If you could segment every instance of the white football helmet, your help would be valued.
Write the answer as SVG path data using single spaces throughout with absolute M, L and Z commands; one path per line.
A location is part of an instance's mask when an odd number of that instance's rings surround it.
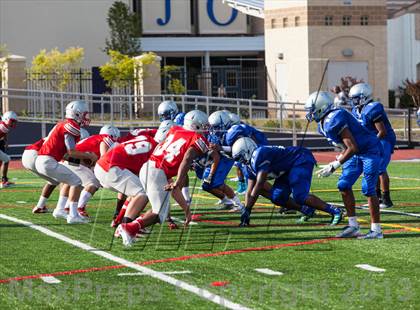
M 208 120 L 208 116 L 203 112 L 199 110 L 194 110 L 189 112 L 185 115 L 183 128 L 187 130 L 198 132 L 203 132 L 208 130 L 209 125 Z
M 231 120 L 230 119 L 228 112 L 221 110 L 223 111 L 217 111 L 213 113 L 208 117 L 208 121 L 210 126 L 211 131 L 215 134 L 223 134 L 228 128 L 229 130 Z
M 80 128 L 80 140 L 82 140 L 88 138 L 90 135 L 90 133 L 85 129 L 84 128 Z
M 240 122 L 240 118 L 237 114 L 230 112 L 229 111 L 230 123 L 230 127 L 231 127 L 235 125 L 239 125 L 241 121 Z
M 370 85 L 366 83 L 360 83 L 351 87 L 349 94 L 350 101 L 352 105 L 358 107 L 358 106 L 362 106 L 368 103 L 372 100 L 373 93 L 372 89 Z
M 79 123 L 82 126 L 88 126 L 90 122 L 89 116 L 88 113 L 88 106 L 86 102 L 81 100 L 77 100 L 69 103 L 66 107 L 66 111 L 65 118 L 68 119 L 72 119 Z
M 164 120 L 160 125 L 154 137 L 155 141 L 158 143 L 160 143 L 165 140 L 166 137 L 171 127 L 177 125 L 171 120 Z
M 113 140 L 117 140 L 121 136 L 120 131 L 118 128 L 112 125 L 104 125 L 101 129 L 99 133 L 100 134 L 105 134 L 110 136 Z
M 18 120 L 17 114 L 13 111 L 6 111 L 2 117 L 2 121 L 7 124 L 8 127 L 12 127 L 12 128 L 16 127 L 16 124 Z
M 334 100 L 332 95 L 329 92 L 323 91 L 315 92 L 310 95 L 305 105 L 305 109 L 307 112 L 306 119 L 310 122 L 314 120 L 319 123 L 325 115 L 334 108 Z
M 253 152 L 257 149 L 257 144 L 251 138 L 247 137 L 242 137 L 235 141 L 235 142 L 232 147 L 232 158 L 236 161 L 246 164 L 249 164 L 251 160 Z
M 178 109 L 177 104 L 173 101 L 164 101 L 160 103 L 158 107 L 158 113 L 160 121 L 169 120 L 174 120 L 176 116 L 178 113 Z

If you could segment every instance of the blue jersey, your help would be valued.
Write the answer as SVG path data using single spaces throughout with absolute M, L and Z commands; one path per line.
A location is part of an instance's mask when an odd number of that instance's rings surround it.
M 180 126 L 183 126 L 184 124 L 185 113 L 181 112 L 180 112 L 175 116 L 174 121 L 175 123 Z
M 343 146 L 343 141 L 340 134 L 347 127 L 353 136 L 358 148 L 358 154 L 379 153 L 381 149 L 379 140 L 376 135 L 370 132 L 356 120 L 351 113 L 343 109 L 334 109 L 325 117 L 323 121 L 318 124 L 318 129 L 319 133 L 326 137 L 329 143 L 335 146 Z
M 253 174 L 257 176 L 259 172 L 267 172 L 269 177 L 275 179 L 288 172 L 295 166 L 308 162 L 315 164 L 316 162 L 312 154 L 308 149 L 300 147 L 290 147 L 266 146 L 262 146 L 255 150 L 252 155 L 250 167 Z
M 251 138 L 255 141 L 258 146 L 267 145 L 268 145 L 268 141 L 264 133 L 260 131 L 253 127 L 246 124 L 238 124 L 240 125 L 235 125 L 230 128 L 225 135 L 225 140 L 226 146 L 231 146 L 233 145 L 235 141 L 242 137 L 247 137 Z
M 383 139 L 389 142 L 393 147 L 396 142 L 396 136 L 391 124 L 384 109 L 382 104 L 379 102 L 372 102 L 364 106 L 363 106 L 361 111 L 356 107 L 353 108 L 352 111 L 353 116 L 366 128 L 373 134 L 377 135 L 378 131 L 375 126 L 375 122 L 383 122 L 386 130 L 386 135 Z

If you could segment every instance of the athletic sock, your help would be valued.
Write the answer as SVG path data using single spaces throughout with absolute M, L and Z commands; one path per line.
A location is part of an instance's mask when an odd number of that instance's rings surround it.
M 56 207 L 56 209 L 60 210 L 64 210 L 66 206 L 68 198 L 67 196 L 61 196 L 60 194 Z
M 380 233 L 381 231 L 381 224 L 379 223 L 371 223 L 371 231 L 372 231 Z
M 235 195 L 232 199 L 229 200 L 233 201 L 234 204 L 238 206 L 242 206 L 242 204 L 239 198 Z
M 39 198 L 39 200 L 36 206 L 39 209 L 41 209 L 46 206 L 46 204 L 48 200 L 49 199 L 41 195 Z
M 71 200 L 68 204 L 69 208 L 69 215 L 72 217 L 78 217 L 79 215 L 77 208 L 78 203 L 76 202 L 71 202 Z
M 381 200 L 381 196 L 382 194 L 380 189 L 378 189 L 376 190 L 376 194 L 379 200 L 380 198 Z
M 145 227 L 145 225 L 142 217 L 138 217 L 135 221 L 139 224 L 139 231 Z
M 326 212 L 332 215 L 334 215 L 340 213 L 340 209 L 336 207 L 329 204 L 328 203 L 325 209 Z
M 114 221 L 117 223 L 123 222 L 122 221 L 125 215 L 126 211 L 126 207 L 124 206 L 123 206 L 118 214 L 115 218 Z
M 132 219 L 128 217 L 124 217 L 126 216 L 123 217 L 121 222 L 124 223 L 129 223 L 133 222 L 133 219 Z
M 84 208 L 92 196 L 93 195 L 89 192 L 84 190 L 81 191 L 83 192 L 81 192 L 78 204 L 78 208 Z
M 382 196 L 383 200 L 388 201 L 392 200 L 390 198 L 390 191 L 384 191 L 382 194 Z
M 355 227 L 359 227 L 359 225 L 357 221 L 357 217 L 355 216 L 351 217 L 348 217 L 349 226 Z
M 191 197 L 190 198 L 189 187 L 183 187 L 182 190 L 182 194 L 184 198 L 187 202 L 190 201 Z

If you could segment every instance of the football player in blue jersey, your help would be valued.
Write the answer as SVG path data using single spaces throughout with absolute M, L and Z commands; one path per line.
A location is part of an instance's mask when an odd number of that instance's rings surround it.
M 390 197 L 390 181 L 387 171 L 387 167 L 391 159 L 391 156 L 394 151 L 394 147 L 396 142 L 396 135 L 388 118 L 383 106 L 380 102 L 374 101 L 372 97 L 372 90 L 370 85 L 366 83 L 360 83 L 355 85 L 350 89 L 349 96 L 351 105 L 353 106 L 352 111 L 353 116 L 367 129 L 378 137 L 381 143 L 383 150 L 379 174 L 379 181 L 377 184 L 377 193 L 380 203 L 380 208 L 388 208 L 394 206 Z
M 227 111 L 216 111 L 209 116 L 210 132 L 208 139 L 212 149 L 219 152 L 221 156 L 219 162 L 211 166 L 207 166 L 203 172 L 203 180 L 202 189 L 218 197 L 221 201 L 222 209 L 228 208 L 229 209 L 233 206 L 233 211 L 237 211 L 242 210 L 243 206 L 239 198 L 235 194 L 232 188 L 225 183 L 226 178 L 232 168 L 234 161 L 233 159 L 227 156 L 227 154 L 222 151 L 222 146 L 226 145 L 225 138 L 226 131 L 230 128 L 230 118 Z
M 299 207 L 299 212 L 303 208 L 314 208 L 328 213 L 332 216 L 331 225 L 336 225 L 340 223 L 342 218 L 342 211 L 336 207 L 326 203 L 316 196 L 310 193 L 312 174 L 316 161 L 311 152 L 307 149 L 299 147 L 263 146 L 258 147 L 256 143 L 251 138 L 241 138 L 233 144 L 232 153 L 233 157 L 239 161 L 243 162 L 250 169 L 248 188 L 245 201 L 245 208 L 241 216 L 241 222 L 240 226 L 249 226 L 251 210 L 257 201 L 259 194 L 271 200 L 274 204 L 279 206 L 294 205 Z M 266 181 L 270 179 L 275 179 L 272 185 Z
M 336 160 L 330 163 L 318 172 L 319 177 L 327 177 L 333 174 L 338 168 L 342 166 L 342 174 L 339 179 L 337 186 L 342 195 L 343 200 L 347 213 L 349 223 L 337 237 L 342 238 L 358 237 L 364 239 L 379 239 L 383 238 L 380 222 L 379 201 L 376 195 L 376 184 L 378 179 L 381 159 L 381 145 L 378 138 L 361 125 L 350 113 L 343 109 L 334 108 L 333 98 L 331 94 L 324 91 L 312 93 L 305 104 L 305 109 L 307 112 L 306 118 L 310 122 L 314 120 L 318 123 L 318 129 L 319 133 L 326 137 L 330 143 L 343 149 Z M 362 187 L 362 192 L 367 198 L 370 210 L 371 222 L 371 229 L 368 234 L 361 236 L 355 210 L 355 201 L 352 186 L 363 172 Z

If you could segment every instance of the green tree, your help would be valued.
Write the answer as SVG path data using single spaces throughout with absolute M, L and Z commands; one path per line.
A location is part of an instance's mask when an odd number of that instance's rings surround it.
M 181 83 L 183 82 L 179 79 L 174 77 L 173 75 L 179 72 L 179 67 L 174 65 L 167 65 L 162 68 L 161 73 L 164 78 L 167 79 L 167 85 L 166 89 L 169 94 L 181 95 L 186 93 L 186 87 Z
M 100 67 L 100 73 L 101 75 L 107 83 L 108 87 L 114 88 L 115 87 L 124 87 L 129 85 L 133 81 L 134 77 L 135 62 L 133 58 L 123 54 L 118 51 L 111 50 L 108 52 L 110 59 L 107 63 Z
M 112 51 L 117 51 L 124 55 L 135 56 L 139 54 L 141 50 L 140 42 L 139 38 L 141 33 L 140 28 L 140 22 L 137 14 L 130 11 L 129 7 L 124 2 L 117 1 L 109 8 L 107 20 L 110 30 L 110 37 L 106 39 L 104 51 L 108 54 Z
M 50 51 L 44 49 L 40 51 L 40 53 L 33 58 L 32 65 L 30 70 L 28 79 L 33 80 L 42 80 L 47 82 L 48 89 L 56 91 L 64 91 L 70 84 L 72 80 L 72 75 L 75 71 L 80 72 L 84 57 L 84 49 L 79 47 L 71 47 L 61 53 L 56 47 Z

